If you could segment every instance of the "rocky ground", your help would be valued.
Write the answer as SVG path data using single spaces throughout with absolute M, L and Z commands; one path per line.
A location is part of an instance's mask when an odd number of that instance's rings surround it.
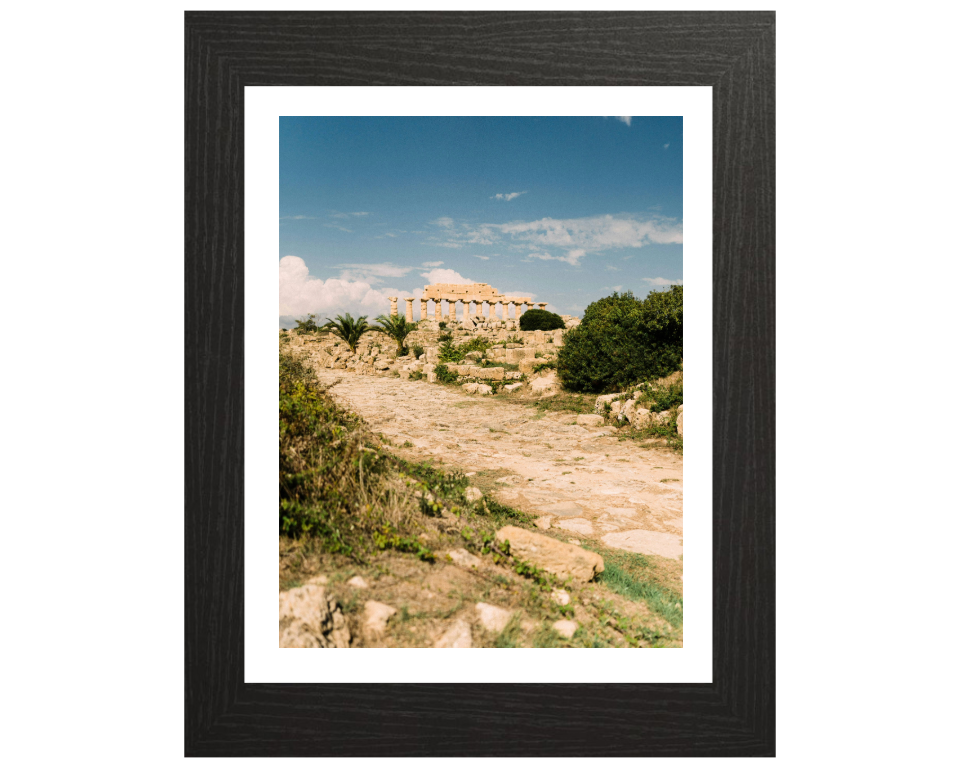
M 300 338 L 282 333 L 280 342 L 306 355 L 336 401 L 362 416 L 392 454 L 411 463 L 428 462 L 444 472 L 460 471 L 469 478 L 468 500 L 493 499 L 521 513 L 519 517 L 491 521 L 444 513 L 442 518 L 425 519 L 420 538 L 437 556 L 434 562 L 390 551 L 363 565 L 322 551 L 307 540 L 280 539 L 280 643 L 289 647 L 673 647 L 682 645 L 683 457 L 662 442 L 627 438 L 628 425 L 668 416 L 645 411 L 627 395 L 585 398 L 569 411 L 554 372 L 533 367 L 556 358 L 563 332 L 519 332 L 514 328 L 456 329 L 455 344 L 482 334 L 500 345 L 450 367 L 458 383 L 441 384 L 434 373 L 440 328 L 428 328 L 407 340 L 424 348 L 422 357 L 400 356 L 377 334 L 368 334 L 355 355 L 327 335 Z M 497 541 L 509 540 L 513 558 L 477 546 L 478 536 L 496 533 Z M 517 556 L 545 571 L 533 576 L 517 567 Z

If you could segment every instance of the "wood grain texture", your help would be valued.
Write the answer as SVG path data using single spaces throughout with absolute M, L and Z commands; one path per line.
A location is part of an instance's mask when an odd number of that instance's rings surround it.
M 431 13 L 306 13 L 191 12 L 185 15 L 185 107 L 186 425 L 185 751 L 186 755 L 501 756 L 586 756 L 773 755 L 775 726 L 774 669 L 774 289 L 775 271 L 774 14 L 769 12 Z M 714 96 L 714 684 L 598 685 L 248 685 L 243 682 L 243 87 L 247 85 L 640 85 L 711 86 Z

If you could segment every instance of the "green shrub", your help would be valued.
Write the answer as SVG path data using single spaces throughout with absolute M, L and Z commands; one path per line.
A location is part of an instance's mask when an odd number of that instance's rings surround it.
M 631 292 L 621 294 L 615 293 L 588 306 L 580 324 L 564 334 L 564 344 L 558 351 L 557 372 L 566 389 L 578 392 L 601 392 L 621 389 L 636 381 L 648 381 L 668 374 L 679 369 L 682 357 L 682 286 L 672 286 L 668 291 L 651 293 L 642 301 L 635 298 Z
M 452 334 L 448 332 L 445 332 L 438 335 L 438 343 L 448 342 L 452 342 L 453 338 Z
M 552 369 L 556 369 L 558 363 L 554 360 L 544 362 L 540 363 L 536 363 L 533 367 L 533 373 L 537 374 L 544 370 Z
M 683 382 L 682 376 L 676 381 L 665 385 L 661 384 L 646 383 L 640 386 L 635 396 L 641 406 L 651 411 L 660 412 L 671 409 L 683 404 Z
M 434 370 L 437 376 L 437 381 L 441 383 L 455 383 L 458 378 L 457 374 L 448 369 L 446 365 L 439 363 Z
M 316 314 L 309 314 L 304 318 L 296 320 L 297 326 L 294 332 L 299 335 L 306 333 L 311 333 L 319 331 L 320 329 L 316 322 L 317 316 Z
M 415 358 L 419 359 L 420 356 L 424 354 L 424 350 L 423 346 L 419 345 L 413 345 L 411 348 Z
M 519 327 L 522 331 L 563 329 L 565 326 L 563 319 L 558 315 L 554 313 L 539 309 L 531 309 L 522 314 L 519 321 Z

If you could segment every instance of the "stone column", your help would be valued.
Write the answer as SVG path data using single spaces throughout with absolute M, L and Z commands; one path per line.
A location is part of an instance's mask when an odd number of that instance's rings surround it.
M 449 322 L 456 323 L 456 309 L 457 299 L 453 298 L 448 299 L 449 315 Z
M 434 299 L 435 321 L 438 323 L 442 321 L 442 300 L 439 298 Z
M 420 302 L 420 317 L 421 321 L 428 319 L 427 306 L 427 300 L 421 297 Z
M 398 297 L 388 297 L 390 304 L 390 316 L 398 316 L 397 305 Z
M 413 306 L 414 298 L 410 297 L 404 299 L 406 303 L 406 312 L 405 316 L 406 322 L 411 323 L 413 322 Z
M 488 306 L 488 317 L 495 320 L 495 302 L 491 300 L 487 302 Z
M 541 310 L 543 311 L 547 305 L 547 303 L 542 302 L 538 302 L 537 305 L 540 309 Z

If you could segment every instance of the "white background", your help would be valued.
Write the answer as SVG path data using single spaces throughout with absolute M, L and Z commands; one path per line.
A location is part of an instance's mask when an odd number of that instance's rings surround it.
M 245 682 L 712 682 L 712 398 L 712 94 L 710 88 L 369 88 L 247 88 L 245 102 L 245 450 Z M 281 115 L 599 115 L 606 114 L 683 115 L 683 232 L 685 425 L 684 446 L 684 648 L 627 653 L 620 649 L 437 650 L 427 649 L 335 649 L 321 655 L 302 649 L 280 649 L 276 638 L 276 375 L 279 215 L 279 121 Z
M 885 14 L 879 5 L 809 2 L 739 3 L 737 8 L 777 8 L 778 414 L 778 759 L 786 765 L 942 765 L 951 761 L 957 667 L 954 647 L 957 521 L 956 466 L 957 159 L 955 109 L 955 12 L 943 4 L 915 3 Z M 5 17 L 3 300 L 3 571 L 6 722 L 4 756 L 12 764 L 169 765 L 182 756 L 182 251 L 182 5 L 90 3 L 12 6 Z M 202 6 L 241 9 L 259 6 L 236 0 Z M 682 8 L 680 3 L 657 2 L 656 9 Z M 697 8 L 728 8 L 705 0 Z

